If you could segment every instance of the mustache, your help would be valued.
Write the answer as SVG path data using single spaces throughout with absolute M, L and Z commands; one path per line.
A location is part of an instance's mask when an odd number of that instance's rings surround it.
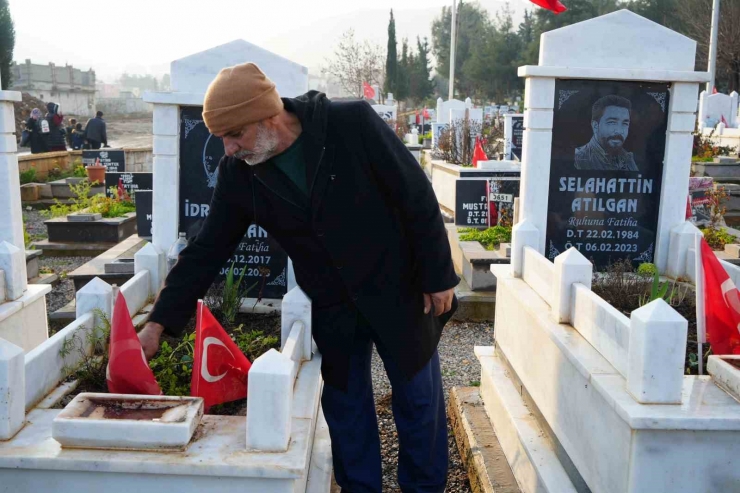
M 609 137 L 608 136 L 607 140 L 618 140 L 623 143 L 625 139 L 620 135 L 614 135 Z

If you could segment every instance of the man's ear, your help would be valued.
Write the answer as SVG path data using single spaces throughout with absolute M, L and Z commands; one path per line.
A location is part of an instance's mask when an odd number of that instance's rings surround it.
M 594 135 L 597 135 L 598 127 L 599 123 L 597 121 L 593 120 L 591 122 L 592 131 Z

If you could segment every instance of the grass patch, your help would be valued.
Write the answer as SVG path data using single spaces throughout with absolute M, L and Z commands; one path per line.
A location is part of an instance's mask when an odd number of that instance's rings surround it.
M 484 230 L 480 230 L 475 228 L 459 228 L 457 233 L 460 233 L 459 240 L 462 241 L 477 241 L 483 245 L 488 250 L 495 250 L 502 243 L 506 243 L 511 241 L 512 228 L 498 225 Z

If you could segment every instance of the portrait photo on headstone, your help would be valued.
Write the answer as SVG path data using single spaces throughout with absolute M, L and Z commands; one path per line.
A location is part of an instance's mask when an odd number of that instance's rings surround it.
M 551 259 L 571 247 L 576 247 L 600 269 L 620 259 L 628 259 L 636 265 L 643 262 L 652 262 L 654 255 L 666 139 L 669 92 L 667 83 L 582 80 L 556 80 L 548 206 L 547 253 Z

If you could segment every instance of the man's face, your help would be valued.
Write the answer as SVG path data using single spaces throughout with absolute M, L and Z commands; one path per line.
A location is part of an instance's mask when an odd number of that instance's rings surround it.
M 602 116 L 598 122 L 592 122 L 592 126 L 594 134 L 602 148 L 607 152 L 612 153 L 616 153 L 621 150 L 628 135 L 630 120 L 630 113 L 627 108 L 615 106 L 606 107 Z
M 230 157 L 233 156 L 238 159 L 245 161 L 250 165 L 255 165 L 266 161 L 274 155 L 278 144 L 278 137 L 276 131 L 270 126 L 262 122 L 247 125 L 243 129 L 227 133 L 222 136 L 226 155 Z

